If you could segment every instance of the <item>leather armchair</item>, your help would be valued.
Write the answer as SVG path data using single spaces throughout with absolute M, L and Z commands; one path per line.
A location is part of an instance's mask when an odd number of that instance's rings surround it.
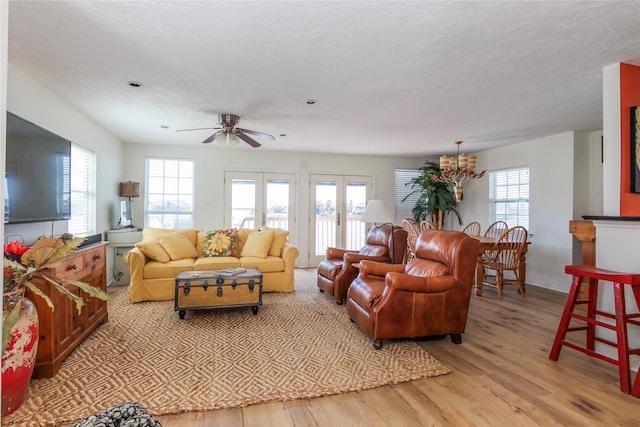
M 369 260 L 384 263 L 391 263 L 391 223 L 380 226 L 372 226 L 368 231 L 365 244 L 359 251 L 328 247 L 326 253 L 326 258 L 320 262 L 317 271 L 317 284 L 320 290 L 336 298 L 338 304 L 342 304 L 347 295 L 347 291 L 352 281 L 358 274 L 358 270 L 354 265 L 363 260 Z M 393 263 L 403 263 L 407 242 L 407 232 L 399 227 L 393 225 L 393 250 L 394 254 Z
M 380 349 L 384 339 L 402 339 L 442 335 L 450 335 L 453 342 L 457 344 L 461 343 L 461 335 L 465 330 L 480 241 L 457 231 L 425 230 L 421 233 L 416 243 L 415 257 L 406 265 L 390 265 L 367 261 L 361 262 L 359 275 L 352 282 L 347 294 L 347 310 L 351 320 L 358 324 L 363 331 L 373 339 L 374 348 Z

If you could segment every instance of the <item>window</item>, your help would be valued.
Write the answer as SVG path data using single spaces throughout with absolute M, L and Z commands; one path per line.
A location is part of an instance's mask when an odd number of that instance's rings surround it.
M 529 167 L 490 172 L 490 198 L 493 221 L 502 220 L 506 222 L 511 227 L 518 225 L 523 226 L 528 229 L 529 225 Z
M 193 187 L 194 161 L 183 159 L 168 159 L 148 158 L 146 168 L 145 226 L 173 229 L 193 228 Z
M 410 196 L 403 202 L 404 198 L 414 191 L 410 184 L 412 180 L 420 175 L 420 170 L 408 169 L 395 169 L 395 210 L 394 214 L 395 222 L 398 223 L 407 218 L 413 218 L 413 214 L 412 210 L 420 196 L 418 192 L 415 193 Z
M 95 233 L 96 225 L 96 168 L 95 153 L 85 148 L 75 144 L 71 144 L 71 216 L 68 222 L 68 232 L 75 235 L 89 235 Z

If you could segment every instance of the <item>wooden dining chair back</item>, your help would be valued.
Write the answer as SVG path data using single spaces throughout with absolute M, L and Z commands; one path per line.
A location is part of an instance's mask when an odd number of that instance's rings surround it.
M 525 291 L 524 286 L 519 284 L 519 261 L 524 251 L 528 238 L 528 234 L 527 229 L 521 226 L 511 227 L 499 237 L 491 250 L 487 251 L 483 254 L 483 265 L 485 272 L 483 279 L 483 285 L 491 286 L 497 288 L 498 298 L 501 298 L 504 284 L 510 284 L 517 285 L 518 291 L 524 299 Z M 505 271 L 511 271 L 514 277 L 505 276 Z M 487 272 L 488 269 L 496 273 Z
M 480 223 L 476 221 L 475 221 L 466 225 L 462 231 L 464 233 L 470 236 L 480 236 L 481 228 Z
M 435 225 L 431 222 L 427 220 L 424 220 L 420 222 L 419 230 L 420 232 L 431 229 L 436 229 Z
M 504 232 L 508 230 L 508 224 L 504 221 L 499 220 L 489 225 L 487 229 L 484 234 L 485 237 L 499 238 Z
M 403 263 L 405 264 L 411 260 L 415 255 L 415 245 L 418 237 L 420 233 L 419 229 L 419 225 L 413 218 L 408 218 L 402 221 L 402 227 L 407 233 L 407 248 L 404 261 Z

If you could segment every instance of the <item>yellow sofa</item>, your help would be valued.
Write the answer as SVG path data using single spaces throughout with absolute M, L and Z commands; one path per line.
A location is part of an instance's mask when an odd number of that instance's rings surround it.
M 263 292 L 294 292 L 294 266 L 298 253 L 298 249 L 286 241 L 287 232 L 273 230 L 274 235 L 280 237 L 272 239 L 273 245 L 269 246 L 267 256 L 243 256 L 243 251 L 251 233 L 261 233 L 265 230 L 237 229 L 237 256 L 203 256 L 205 249 L 205 231 L 200 229 L 171 230 L 156 228 L 144 228 L 142 232 L 143 240 L 127 253 L 125 260 L 130 269 L 129 297 L 132 303 L 150 300 L 174 300 L 175 278 L 182 270 L 211 270 L 238 267 L 259 269 L 263 275 Z M 164 248 L 155 253 L 158 240 Z M 251 247 L 259 235 L 255 234 L 251 239 Z M 268 233 L 273 232 L 267 228 Z M 187 240 L 191 246 L 186 245 Z

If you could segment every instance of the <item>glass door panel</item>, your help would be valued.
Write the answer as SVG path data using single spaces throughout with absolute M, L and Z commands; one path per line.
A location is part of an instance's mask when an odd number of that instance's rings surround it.
M 266 218 L 262 223 L 271 228 L 280 228 L 286 230 L 290 230 L 289 218 L 291 195 L 291 185 L 289 180 L 272 178 L 266 180 Z
M 231 228 L 256 228 L 255 214 L 256 212 L 256 181 L 248 179 L 239 179 L 233 178 L 231 182 Z
M 317 256 L 324 256 L 326 252 L 326 248 L 336 246 L 337 216 L 336 211 L 337 189 L 337 183 L 334 181 L 316 181 L 314 189 L 315 197 L 315 211 L 314 215 L 315 231 L 315 242 L 313 254 Z
M 368 187 L 366 182 L 347 182 L 346 187 L 346 219 L 345 248 L 351 250 L 359 250 L 364 244 L 366 236 L 366 223 L 360 221 L 367 202 L 367 193 Z

